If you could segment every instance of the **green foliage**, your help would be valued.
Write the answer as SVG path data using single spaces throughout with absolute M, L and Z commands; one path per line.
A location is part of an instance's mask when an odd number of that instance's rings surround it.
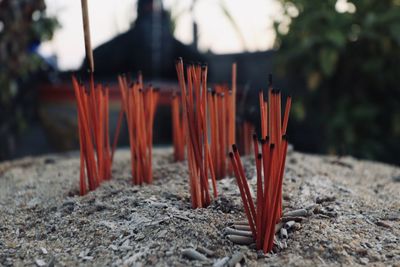
M 53 18 L 46 17 L 45 12 L 45 5 L 43 0 L 2 0 L 0 3 L 0 104 L 0 160 L 8 156 L 12 151 L 15 138 L 22 129 L 27 126 L 26 119 L 26 109 L 27 105 L 26 100 L 27 91 L 32 91 L 32 84 L 28 84 L 33 74 L 44 66 L 43 61 L 31 50 L 42 41 L 48 40 L 52 38 L 53 32 L 58 25 L 57 21 Z
M 300 106 L 304 107 L 303 116 L 295 116 L 300 124 L 311 121 L 314 127 L 321 129 L 319 140 L 319 152 L 348 153 L 361 157 L 382 160 L 399 164 L 400 140 L 400 88 L 399 84 L 400 70 L 400 0 L 365 0 L 361 1 L 331 0 L 318 1 L 304 0 L 280 0 L 285 14 L 283 18 L 275 23 L 277 38 L 276 45 L 278 49 L 277 65 L 279 74 L 300 82 L 304 84 L 293 84 L 293 93 Z M 298 87 L 305 89 L 299 91 Z

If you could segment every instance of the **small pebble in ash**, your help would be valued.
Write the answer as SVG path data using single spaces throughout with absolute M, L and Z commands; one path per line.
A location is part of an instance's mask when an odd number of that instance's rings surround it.
M 41 259 L 37 259 L 36 261 L 35 259 L 35 262 L 38 267 L 42 267 L 47 265 L 45 261 Z
M 42 247 L 40 249 L 43 255 L 44 253 L 44 255 L 48 254 L 48 252 L 46 248 Z

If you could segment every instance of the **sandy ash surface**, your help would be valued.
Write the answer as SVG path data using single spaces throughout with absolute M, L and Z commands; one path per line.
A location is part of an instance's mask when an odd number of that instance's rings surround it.
M 0 163 L 0 266 L 211 266 L 224 258 L 232 260 L 232 255 L 243 257 L 239 264 L 248 266 L 275 265 L 309 266 L 314 265 L 349 265 L 400 266 L 400 168 L 382 164 L 356 160 L 349 157 L 341 158 L 306 155 L 294 152 L 288 156 L 284 186 L 284 206 L 286 210 L 307 209 L 308 214 L 295 229 L 288 230 L 288 240 L 279 238 L 287 247 L 265 257 L 258 257 L 255 249 L 234 244 L 224 235 L 224 229 L 233 221 L 243 219 L 244 215 L 239 192 L 233 177 L 218 181 L 219 198 L 208 208 L 191 210 L 190 203 L 186 163 L 172 163 L 172 151 L 168 149 L 154 149 L 154 184 L 140 187 L 131 185 L 129 155 L 127 151 L 118 151 L 113 168 L 113 180 L 105 183 L 97 190 L 82 197 L 78 195 L 79 160 L 77 154 L 53 155 Z M 198 249 L 202 247 L 212 251 L 205 261 L 191 260 L 182 255 L 182 250 L 189 248 Z M 255 184 L 253 157 L 245 158 L 246 170 L 253 189 Z

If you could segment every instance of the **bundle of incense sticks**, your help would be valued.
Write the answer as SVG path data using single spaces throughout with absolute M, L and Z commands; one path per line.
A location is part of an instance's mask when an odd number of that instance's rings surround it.
M 131 158 L 131 170 L 133 183 L 140 186 L 143 182 L 148 183 L 152 183 L 152 150 L 153 128 L 154 119 L 158 101 L 158 91 L 151 86 L 144 88 L 141 74 L 139 74 L 138 81 L 128 85 L 128 78 L 124 75 L 120 75 L 118 78 L 119 88 L 121 93 L 122 103 L 122 108 L 124 112 L 128 127 Z
M 226 175 L 227 171 L 232 175 L 232 170 L 229 164 L 227 164 L 228 148 L 235 143 L 235 137 L 236 97 L 236 62 L 232 66 L 232 84 L 231 88 L 223 85 L 216 85 L 214 90 L 209 90 L 207 96 L 209 105 L 208 106 L 208 111 L 210 119 L 211 152 L 211 156 L 215 171 L 216 177 L 218 179 L 223 179 Z
M 283 122 L 281 120 L 281 92 L 270 87 L 268 94 L 268 109 L 265 106 L 262 90 L 260 94 L 262 98 L 260 109 L 261 113 L 261 128 L 267 133 L 261 141 L 261 153 L 259 153 L 259 146 L 256 133 L 253 136 L 254 154 L 256 159 L 257 183 L 256 206 L 254 204 L 237 147 L 233 145 L 233 151 L 229 154 L 241 195 L 249 225 L 258 250 L 262 249 L 264 253 L 271 251 L 273 247 L 275 229 L 275 224 L 281 219 L 282 213 L 282 186 L 286 157 L 288 142 L 286 136 L 286 132 L 291 102 L 291 97 L 287 98 Z
M 176 63 L 176 68 L 180 89 L 181 87 L 181 98 L 183 110 L 184 125 L 186 134 L 186 142 L 189 171 L 191 200 L 193 208 L 199 208 L 208 206 L 211 202 L 208 177 L 210 173 L 213 188 L 214 198 L 217 197 L 216 181 L 208 142 L 207 131 L 207 118 L 206 114 L 207 106 L 207 66 L 198 64 L 196 65 L 187 65 L 186 70 L 187 82 L 185 78 L 183 59 L 179 58 Z
M 87 191 L 96 189 L 102 181 L 107 180 L 111 178 L 111 167 L 112 161 L 109 137 L 109 89 L 100 85 L 94 86 L 93 74 L 91 74 L 90 83 L 88 88 L 78 82 L 74 75 L 72 78 L 72 82 L 77 102 L 79 138 L 80 144 L 80 194 L 84 195 Z M 86 166 L 86 174 L 85 171 L 85 164 Z
M 174 160 L 177 161 L 183 161 L 185 158 L 185 138 L 186 140 L 185 132 L 185 128 L 183 124 L 183 115 L 180 110 L 181 102 L 178 96 L 178 92 L 173 92 L 171 103 L 172 130 L 173 141 L 174 153 Z

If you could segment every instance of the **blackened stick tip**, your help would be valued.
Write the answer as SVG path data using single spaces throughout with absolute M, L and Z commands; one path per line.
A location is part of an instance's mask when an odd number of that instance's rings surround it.
M 238 150 L 236 144 L 233 144 L 232 146 L 232 150 L 235 152 Z

